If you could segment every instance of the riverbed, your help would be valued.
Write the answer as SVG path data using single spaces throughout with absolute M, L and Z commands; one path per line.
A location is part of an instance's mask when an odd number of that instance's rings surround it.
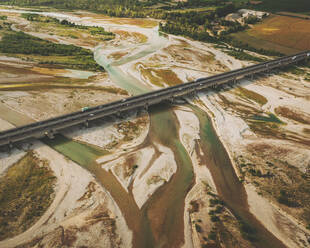
M 80 143 L 62 136 L 56 136 L 54 140 L 44 139 L 45 143 L 86 169 L 95 176 L 96 180 L 107 190 L 120 209 L 130 230 L 133 232 L 132 247 L 180 247 L 185 243 L 184 225 L 188 224 L 184 222 L 185 202 L 186 196 L 195 183 L 195 177 L 193 166 L 196 166 L 181 141 L 179 135 L 180 124 L 174 112 L 175 105 L 162 104 L 148 109 L 149 120 L 150 124 L 147 135 L 141 143 L 123 152 L 120 156 L 126 157 L 130 152 L 141 150 L 151 146 L 164 146 L 172 153 L 170 157 L 176 165 L 176 171 L 171 173 L 169 179 L 158 185 L 155 191 L 151 194 L 140 208 L 137 203 L 133 194 L 132 186 L 125 188 L 118 177 L 111 171 L 104 168 L 106 161 L 111 153 L 102 148 L 95 148 L 90 144 Z M 258 239 L 252 242 L 253 247 L 266 247 L 271 244 L 275 247 L 286 247 L 265 228 L 249 211 L 245 189 L 237 176 L 231 161 L 212 125 L 211 118 L 205 110 L 194 105 L 190 102 L 188 106 L 199 120 L 200 126 L 200 134 L 199 141 L 218 194 L 236 218 L 243 222 L 251 225 Z M 140 94 L 152 90 L 152 85 L 143 81 L 133 73 L 129 74 L 125 69 L 127 64 L 132 64 L 146 59 L 162 51 L 171 45 L 170 36 L 161 34 L 158 30 L 158 26 L 154 28 L 145 28 L 129 25 L 110 24 L 105 19 L 101 22 L 91 18 L 79 17 L 72 14 L 40 12 L 31 12 L 66 20 L 83 25 L 101 26 L 111 31 L 120 30 L 140 32 L 148 37 L 148 41 L 144 44 L 131 44 L 132 48 L 131 53 L 119 59 L 112 60 L 108 58 L 109 53 L 123 50 L 125 46 L 113 47 L 104 43 L 94 48 L 94 57 L 97 63 L 104 67 L 113 83 L 127 91 L 132 95 Z M 231 64 L 226 57 L 222 57 L 226 62 L 226 69 Z M 8 11 L 24 13 L 26 11 L 16 10 L 5 10 Z M 13 119 L 16 125 L 25 123 L 18 123 L 10 114 L 9 119 Z M 133 174 L 132 181 L 139 175 Z M 209 48 L 208 53 L 216 52 Z M 202 73 L 209 75 L 210 71 Z

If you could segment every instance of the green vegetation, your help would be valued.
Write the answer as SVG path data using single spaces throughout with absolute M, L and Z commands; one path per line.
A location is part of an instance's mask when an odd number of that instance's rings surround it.
M 230 35 L 225 37 L 225 41 L 234 47 L 237 48 L 250 51 L 264 55 L 269 56 L 283 56 L 283 53 L 273 50 L 266 48 L 257 48 L 246 42 L 243 42 L 234 38 L 235 37 Z M 245 32 L 241 32 L 239 33 L 243 33 Z M 256 40 L 255 40 L 256 42 L 258 41 Z M 237 34 L 239 34 L 238 32 Z M 233 35 L 235 35 L 234 33 Z
M 57 23 L 59 22 L 58 19 L 54 18 L 41 15 L 37 14 L 29 13 L 22 13 L 21 16 L 22 17 L 29 21 L 40 22 L 51 23 L 49 22 Z
M 266 60 L 249 54 L 243 51 L 243 49 L 235 49 L 228 51 L 227 54 L 239 60 L 253 61 L 258 62 L 262 62 L 266 61 Z
M 71 28 L 73 28 L 85 30 L 89 30 L 92 35 L 102 35 L 113 36 L 115 35 L 111 32 L 107 32 L 103 27 L 98 27 L 88 26 L 78 25 L 74 23 L 64 20 L 61 21 L 55 18 L 43 16 L 43 15 L 36 14 L 30 13 L 23 13 L 21 16 L 29 21 L 40 22 L 48 23 L 52 23 L 59 24 L 59 25 Z
M 251 119 L 253 120 L 267 122 L 271 122 L 279 124 L 283 124 L 283 123 L 277 116 L 272 113 L 268 113 L 268 116 L 256 115 L 254 115 Z
M 53 200 L 53 186 L 55 182 L 55 178 L 52 172 L 48 167 L 48 163 L 37 158 L 33 152 L 28 152 L 28 154 L 18 162 L 9 168 L 5 176 L 0 179 L 0 240 L 14 236 L 26 230 L 41 217 Z
M 94 61 L 92 51 L 90 50 L 72 45 L 56 44 L 52 42 L 48 41 L 26 34 L 22 32 L 15 32 L 12 31 L 4 33 L 0 42 L 0 52 L 8 54 L 20 54 L 41 56 L 39 60 L 41 64 L 50 64 L 57 65 L 61 67 L 77 69 L 85 69 L 95 71 L 103 70 L 104 69 Z
M 7 20 L 7 16 L 0 16 L 0 20 Z
M 220 199 L 218 199 L 216 195 L 213 194 L 212 197 L 214 197 L 214 198 L 209 199 L 209 206 L 212 207 L 216 207 L 216 208 L 209 211 L 210 219 L 213 222 L 218 222 L 220 221 L 220 217 L 217 215 L 220 214 L 224 211 L 224 202 Z
M 89 50 L 74 46 L 75 45 L 69 45 L 57 44 L 26 34 L 22 32 L 13 32 L 11 33 L 6 33 L 2 38 L 0 42 L 0 52 L 5 53 L 28 54 L 32 54 L 45 56 L 58 55 L 68 56 L 77 55 L 92 55 L 92 52 Z
M 268 101 L 265 97 L 253 91 L 247 89 L 243 87 L 238 87 L 236 90 L 238 95 L 244 98 L 252 100 L 255 102 L 256 102 L 261 105 L 265 105 Z
M 220 205 L 224 205 L 224 202 L 222 200 L 215 198 L 217 199 L 210 199 L 209 202 L 210 206 L 212 207 L 218 204 Z
M 196 231 L 199 233 L 201 233 L 203 231 L 200 225 L 196 223 L 195 226 Z
M 228 14 L 236 11 L 241 8 L 257 8 L 257 6 L 252 5 L 247 1 L 242 1 L 236 0 L 232 2 L 225 0 L 189 0 L 186 2 L 180 2 L 176 3 L 167 1 L 160 2 L 153 0 L 142 1 L 136 0 L 99 0 L 95 1 L 87 0 L 77 0 L 79 1 L 69 0 L 65 1 L 57 0 L 46 1 L 42 0 L 35 0 L 31 1 L 23 0 L 9 0 L 4 2 L 8 4 L 27 6 L 45 6 L 71 10 L 80 9 L 92 10 L 106 15 L 118 17 L 151 17 L 156 19 L 160 19 L 166 22 L 159 27 L 161 31 L 177 35 L 187 36 L 195 40 L 217 43 L 221 44 L 228 43 L 243 50 L 248 50 L 266 55 L 279 56 L 283 54 L 272 50 L 276 50 L 272 48 L 255 48 L 255 45 L 249 45 L 246 41 L 240 42 L 230 35 L 247 29 L 248 25 L 243 25 L 237 22 L 227 21 L 222 18 Z M 261 59 L 246 54 L 245 52 L 231 51 L 230 54 L 240 59 L 257 61 L 261 63 Z M 250 17 L 244 21 L 249 24 L 254 24 L 260 20 L 254 17 Z M 95 30 L 91 34 L 107 34 L 102 30 Z M 269 0 L 265 0 L 264 5 L 268 10 L 271 3 Z M 296 0 L 300 2 L 293 5 L 301 5 L 304 0 Z M 272 5 L 280 6 L 283 4 L 278 2 Z M 285 0 L 281 0 L 280 2 L 288 2 Z M 287 7 L 291 5 L 284 5 Z
M 266 185 L 267 192 L 271 192 L 279 203 L 287 206 L 291 208 L 299 208 L 298 213 L 299 217 L 306 225 L 310 223 L 310 187 L 309 172 L 303 173 L 296 168 L 285 161 L 278 161 L 279 165 L 283 166 L 283 170 L 287 176 L 287 178 L 290 178 L 290 184 L 278 177 L 276 177 L 273 181 L 271 185 L 270 184 Z
M 277 198 L 278 202 L 285 205 L 289 207 L 300 207 L 300 204 L 294 200 L 294 195 L 292 195 L 292 192 L 288 192 L 288 191 L 282 189 L 281 191 L 280 189 L 280 193 L 278 197 Z
M 277 1 L 271 0 L 262 0 L 263 2 L 262 4 L 257 6 L 256 8 L 259 9 L 274 12 L 284 11 L 297 12 L 306 12 L 310 11 L 310 5 L 308 0 L 293 0 L 295 1 L 289 0 L 275 0 Z
M 239 228 L 241 233 L 244 238 L 248 240 L 253 242 L 257 241 L 257 238 L 256 234 L 257 232 L 255 228 L 253 227 L 248 223 L 240 218 L 238 218 L 239 224 Z
M 212 230 L 212 232 L 211 230 L 209 234 L 208 235 L 208 239 L 212 240 L 216 240 L 217 234 L 216 236 L 216 232 Z

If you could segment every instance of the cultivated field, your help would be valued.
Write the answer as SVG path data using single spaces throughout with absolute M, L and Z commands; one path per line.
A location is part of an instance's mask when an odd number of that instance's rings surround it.
M 248 44 L 253 47 L 260 49 L 261 48 L 269 50 L 274 50 L 286 54 L 294 53 L 300 51 L 310 49 L 310 20 L 285 16 L 272 15 L 261 23 L 253 26 L 254 27 L 244 32 L 240 32 L 233 35 L 236 39 Z

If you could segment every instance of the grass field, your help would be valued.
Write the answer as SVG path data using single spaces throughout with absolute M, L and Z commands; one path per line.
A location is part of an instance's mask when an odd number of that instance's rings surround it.
M 283 11 L 288 11 L 292 12 L 301 13 L 310 12 L 310 4 L 309 0 L 260 0 L 263 2 L 262 4 L 251 6 L 257 9 L 274 12 Z M 233 0 L 233 2 L 247 2 L 244 0 Z
M 16 235 L 26 230 L 41 217 L 52 202 L 54 189 L 53 186 L 56 180 L 51 170 L 49 169 L 47 161 L 42 161 L 35 156 L 33 152 L 29 152 L 26 156 L 9 168 L 5 176 L 1 178 L 0 183 L 0 240 Z
M 310 50 L 310 20 L 303 19 L 285 16 L 273 15 L 264 20 L 262 23 L 256 25 L 252 28 L 246 31 L 237 33 L 231 36 L 244 43 L 248 43 L 249 45 L 258 49 L 262 48 L 268 50 L 272 50 L 280 52 L 286 54 L 290 54 L 305 50 Z

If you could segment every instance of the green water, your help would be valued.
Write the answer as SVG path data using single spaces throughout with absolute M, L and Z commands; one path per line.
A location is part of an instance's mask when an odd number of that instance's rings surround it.
M 268 116 L 256 115 L 252 116 L 251 119 L 254 120 L 267 122 L 271 122 L 280 124 L 284 124 L 283 123 L 277 116 L 272 113 L 269 113 Z
M 101 49 L 102 48 L 98 47 L 94 50 L 94 58 L 97 63 L 103 67 L 108 72 L 111 79 L 115 84 L 131 93 L 131 94 L 136 95 L 148 92 L 151 90 L 138 80 L 130 75 L 124 73 L 117 67 L 115 67 L 111 65 L 109 60 L 101 53 Z
M 61 135 L 55 135 L 55 139 L 43 138 L 42 140 L 43 142 L 57 151 L 69 158 L 83 167 L 87 167 L 90 164 L 94 163 L 95 160 L 99 157 L 108 154 L 108 152 L 106 151 L 97 149 L 92 147 L 72 140 L 65 137 Z

